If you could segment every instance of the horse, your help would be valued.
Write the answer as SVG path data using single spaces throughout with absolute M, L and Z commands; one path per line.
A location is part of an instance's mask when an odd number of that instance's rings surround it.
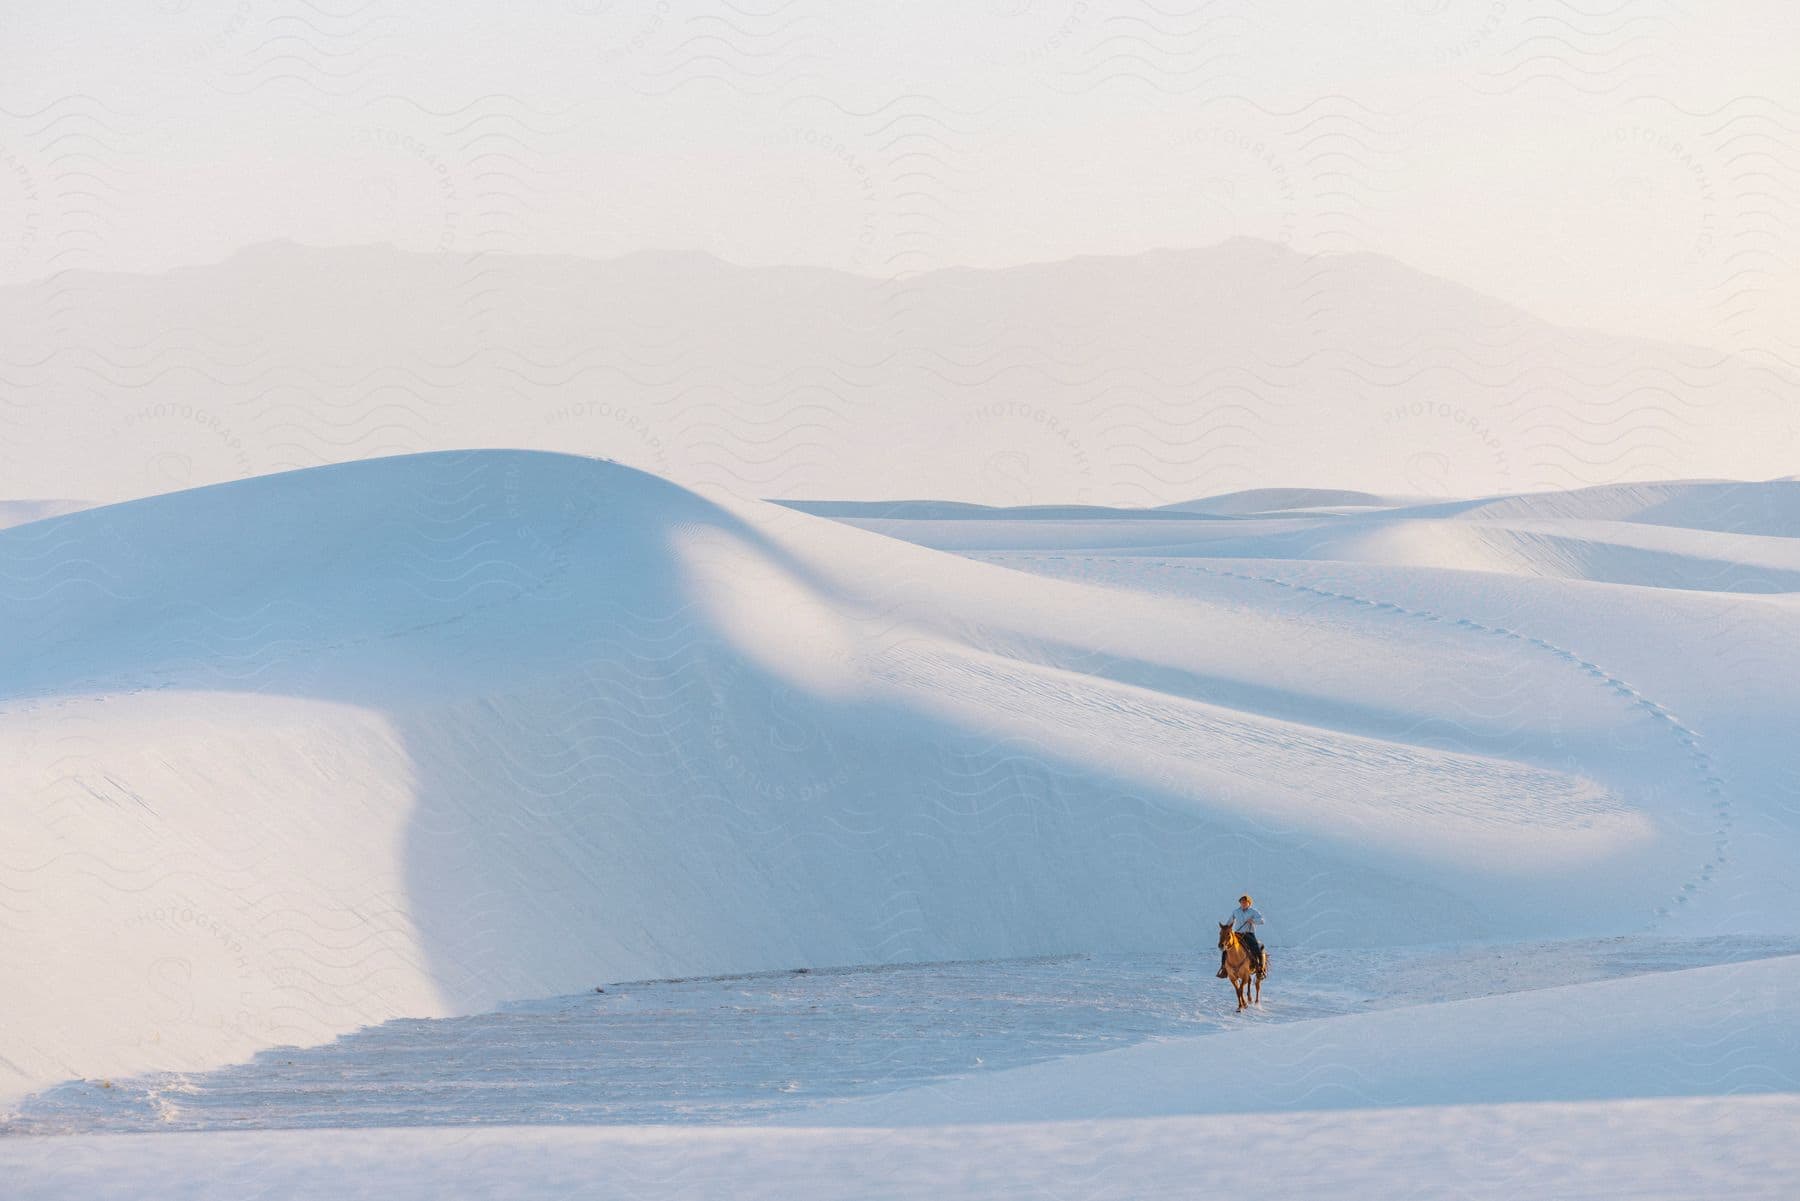
M 1231 922 L 1220 923 L 1218 947 L 1226 952 L 1225 965 L 1227 976 L 1236 991 L 1238 1012 L 1245 1010 L 1253 1002 L 1260 1007 L 1260 988 L 1264 974 L 1261 964 L 1252 964 L 1248 952 L 1239 938 Z

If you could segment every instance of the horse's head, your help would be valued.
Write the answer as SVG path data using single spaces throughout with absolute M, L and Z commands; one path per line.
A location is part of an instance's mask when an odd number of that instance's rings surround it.
M 1229 947 L 1235 938 L 1232 922 L 1220 923 L 1220 931 L 1217 946 L 1222 949 Z

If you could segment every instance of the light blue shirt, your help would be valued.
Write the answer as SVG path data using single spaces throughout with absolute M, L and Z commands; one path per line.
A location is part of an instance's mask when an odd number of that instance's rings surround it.
M 1255 926 L 1266 923 L 1263 915 L 1253 907 L 1240 907 L 1231 912 L 1230 919 L 1235 931 L 1239 933 L 1253 933 Z

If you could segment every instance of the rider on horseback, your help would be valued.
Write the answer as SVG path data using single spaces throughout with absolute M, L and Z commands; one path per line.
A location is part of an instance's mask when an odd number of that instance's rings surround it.
M 1252 906 L 1252 898 L 1247 894 L 1239 897 L 1239 908 L 1233 911 L 1228 919 L 1250 958 L 1250 962 L 1260 971 L 1267 969 L 1263 959 L 1263 949 L 1255 932 L 1255 926 L 1266 923 L 1262 914 Z M 1221 954 L 1221 965 L 1217 974 L 1218 978 L 1226 978 L 1225 962 L 1229 953 L 1228 949 Z

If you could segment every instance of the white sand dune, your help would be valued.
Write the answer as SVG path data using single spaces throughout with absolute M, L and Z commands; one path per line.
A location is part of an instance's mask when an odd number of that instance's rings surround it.
M 789 502 L 796 507 L 914 542 L 954 551 L 1055 550 L 1190 557 L 1315 560 L 1463 570 L 1735 594 L 1800 592 L 1800 485 L 1774 480 L 1765 483 L 1678 483 L 1619 486 L 1423 505 L 1359 494 L 1302 489 L 1261 490 L 1150 511 L 1127 509 L 944 509 L 919 503 L 865 504 Z
M 932 1197 L 1051 1196 L 1083 1200 L 1243 1193 L 1269 1197 L 1377 1199 L 1428 1188 L 1474 1198 L 1607 1198 L 1788 1197 L 1800 1162 L 1792 1134 L 1800 1115 L 1800 1039 L 1795 1038 L 1800 958 L 1788 957 L 1333 1017 L 1146 1043 L 804 1110 L 772 1125 L 374 1129 L 16 1138 L 0 1143 L 0 1169 L 32 1195 L 97 1197 L 278 1195 L 288 1197 L 568 1196 L 596 1190 L 636 1197 Z M 1556 961 L 1533 959 L 1554 980 Z
M 89 507 L 88 502 L 66 499 L 0 499 L 0 529 L 74 512 Z
M 1537 518 L 1635 522 L 1649 525 L 1785 538 L 1800 537 L 1800 481 L 1787 479 L 1762 482 L 1716 481 L 1685 481 L 1607 486 L 1495 499 L 1469 506 L 1468 516 L 1493 519 Z
M 11 1094 L 72 1077 L 206 1066 L 392 1017 L 472 1012 L 609 980 L 817 965 L 1019 956 L 1082 949 L 1190 947 L 1203 918 L 1245 886 L 1274 899 L 1285 941 L 1314 946 L 1791 925 L 1793 822 L 1785 716 L 1793 711 L 1793 611 L 1772 601 L 1712 610 L 1722 654 L 1651 658 L 1645 651 L 1693 616 L 1664 598 L 1564 583 L 1525 595 L 1470 584 L 1512 578 L 1371 564 L 1347 582 L 1283 578 L 1266 564 L 1011 551 L 979 563 L 769 504 L 713 501 L 617 464 L 529 452 L 473 452 L 380 460 L 273 476 L 37 521 L 0 534 L 0 734 L 14 795 L 3 815 L 0 945 L 8 961 L 56 965 L 7 991 L 4 1089 Z M 1728 653 L 1747 645 L 1770 650 L 1748 667 Z
M 524 1127 L 126 1135 L 19 1139 L 0 1146 L 0 1165 L 28 1196 L 98 1199 L 177 1195 L 207 1201 L 260 1197 L 437 1201 L 445 1197 L 557 1198 L 602 1195 L 637 1198 L 868 1199 L 1050 1197 L 1078 1201 L 1134 1201 L 1144 1197 L 1253 1196 L 1267 1199 L 1369 1201 L 1425 1193 L 1491 1201 L 1529 1196 L 1567 1201 L 1686 1201 L 1723 1195 L 1743 1201 L 1788 1201 L 1800 1159 L 1791 1131 L 1800 1120 L 1800 1097 L 1792 1095 L 1453 1106 L 1296 1113 L 976 1126 L 845 1129 Z
M 1166 1039 L 1100 1054 L 1067 1058 L 829 1106 L 805 1115 L 793 1124 L 867 1126 L 1054 1121 L 1545 1101 L 1566 1102 L 1683 1096 L 1800 1095 L 1800 956 L 1553 987 L 1562 974 L 1551 952 L 1536 962 L 1546 986 L 1536 990 L 1247 1029 L 1231 1036 Z

